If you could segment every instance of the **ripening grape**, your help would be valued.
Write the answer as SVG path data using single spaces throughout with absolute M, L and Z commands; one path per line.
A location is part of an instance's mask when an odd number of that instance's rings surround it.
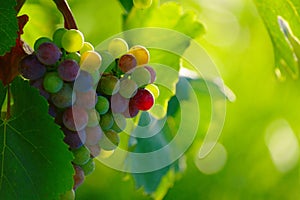
M 150 83 L 154 83 L 154 82 L 156 79 L 156 73 L 154 69 L 152 67 L 148 66 L 144 66 L 144 68 L 148 70 L 150 72 L 151 80 L 150 78 Z
M 69 190 L 64 193 L 60 195 L 60 200 L 75 200 L 75 192 L 72 188 L 72 190 Z
M 69 84 L 63 84 L 63 86 L 61 90 L 56 93 L 52 94 L 51 96 L 51 100 L 54 105 L 58 108 L 65 108 L 69 107 L 73 105 L 75 101 L 75 97 L 76 98 L 72 88 Z
M 85 53 L 87 51 L 94 51 L 94 48 L 92 44 L 88 42 L 84 42 L 83 45 L 83 46 L 80 51 L 81 54 Z
M 52 65 L 56 64 L 56 62 L 60 59 L 61 55 L 62 54 L 60 50 L 55 44 L 50 42 L 45 42 L 47 43 L 40 44 L 39 46 L 36 54 L 39 61 L 44 64 L 47 65 Z
M 126 98 L 131 98 L 136 92 L 138 88 L 138 86 L 135 81 L 127 78 L 125 78 L 120 81 L 120 89 L 119 91 L 120 95 L 121 95 Z
M 159 95 L 160 92 L 158 87 L 157 86 L 153 84 L 150 84 L 146 86 L 145 89 L 149 90 L 153 95 L 155 99 L 157 99 Z
M 37 80 L 36 80 L 32 82 L 31 81 L 31 86 L 34 87 L 39 90 L 40 95 L 41 95 L 46 99 L 48 100 L 50 98 L 50 94 L 45 90 L 43 84 L 44 80 L 45 79 L 41 78 Z
M 86 140 L 85 144 L 89 146 L 91 146 L 97 144 L 100 139 L 101 139 L 103 132 L 99 126 L 94 126 L 96 127 L 87 127 L 85 128 L 86 136 Z
M 137 108 L 132 100 L 129 101 L 129 106 L 127 108 L 122 114 L 123 114 L 125 118 L 132 118 L 136 116 L 139 112 L 139 109 Z
M 79 31 L 74 29 L 69 29 L 71 30 L 67 30 L 63 35 L 61 41 L 62 47 L 68 52 L 75 52 L 80 51 L 80 50 L 83 46 L 84 42 L 84 38 L 83 34 Z
M 92 109 L 88 111 L 88 118 L 89 116 L 88 121 L 87 127 L 94 127 L 98 125 L 99 125 L 100 116 L 98 112 L 94 109 Z
M 98 112 L 101 116 L 102 115 L 108 112 L 110 105 L 110 104 L 107 98 L 103 96 L 98 96 L 98 100 L 96 105 L 95 108 Z
M 82 92 L 86 92 L 91 89 L 92 89 L 93 85 L 93 79 L 90 73 L 87 72 L 83 70 L 80 70 L 78 76 L 75 80 L 74 85 L 74 89 L 77 91 Z
M 69 53 L 65 55 L 65 60 L 71 59 L 72 60 L 77 61 L 75 62 L 79 63 L 81 59 L 81 55 L 79 53 L 75 52 L 71 53 Z
M 83 165 L 89 161 L 90 157 L 90 153 L 89 149 L 85 146 L 84 145 L 79 148 L 74 150 L 72 150 L 72 151 L 74 158 L 72 162 L 77 165 Z
M 137 45 L 130 48 L 128 53 L 133 54 L 135 57 L 137 61 L 137 65 L 143 65 L 148 63 L 150 59 L 150 54 L 148 50 L 144 47 L 140 45 Z
M 32 54 L 27 56 L 21 60 L 20 65 L 19 71 L 21 75 L 25 78 L 32 80 L 36 80 L 42 77 L 43 77 L 46 72 L 46 67 L 41 63 L 39 61 L 36 56 L 37 55 Z
M 63 124 L 69 129 L 73 131 L 78 131 L 82 130 L 87 126 L 88 122 L 88 115 L 86 111 L 82 108 L 78 106 L 73 106 L 64 111 L 63 116 Z
M 140 116 L 140 118 L 138 124 L 139 126 L 143 127 L 148 126 L 151 122 L 151 117 L 149 113 L 150 112 L 142 112 Z
M 118 66 L 121 70 L 121 71 L 125 73 L 131 70 L 137 66 L 137 61 L 134 55 L 130 54 L 125 54 L 121 56 L 118 62 Z
M 119 144 L 120 140 L 119 136 L 118 135 L 115 131 L 111 130 L 110 130 L 106 132 L 105 133 L 104 135 L 99 142 L 100 147 L 105 150 L 108 151 L 116 149 Z
M 51 93 L 55 93 L 59 91 L 63 86 L 63 81 L 59 76 L 57 72 L 49 72 L 51 73 L 47 73 L 45 77 L 44 76 L 43 86 L 47 92 Z
M 78 74 L 79 70 L 79 66 L 76 61 L 72 60 L 63 60 L 65 61 L 61 62 L 57 69 L 60 77 L 65 81 L 70 82 L 75 80 Z
M 76 165 L 73 165 L 75 171 L 75 175 L 73 176 L 74 182 L 74 184 L 73 189 L 75 190 L 83 183 L 85 178 L 84 173 L 85 172 L 81 169 L 82 168 Z
M 87 145 L 87 147 L 90 151 L 90 154 L 92 158 L 97 157 L 100 153 L 101 150 L 100 149 L 99 144 L 95 144 L 97 145 L 93 145 L 91 146 Z
M 85 177 L 86 176 L 92 173 L 95 169 L 95 164 L 93 159 L 91 157 L 88 162 L 85 164 L 80 166 L 84 172 Z
M 125 111 L 128 106 L 129 103 L 129 99 L 127 99 L 119 94 L 120 93 L 118 93 L 114 94 L 111 98 L 111 109 L 113 113 L 121 113 Z
M 41 37 L 35 41 L 34 46 L 34 50 L 37 51 L 40 45 L 47 42 L 50 43 L 53 41 L 49 38 L 45 37 Z
M 95 107 L 97 99 L 97 95 L 95 90 L 93 89 L 91 89 L 85 92 L 81 92 L 77 91 L 76 94 L 76 104 L 87 109 L 91 109 Z
M 60 48 L 62 48 L 62 43 L 61 43 L 63 35 L 68 31 L 64 28 L 60 28 L 58 29 L 54 32 L 54 33 L 52 37 L 54 43 Z
M 123 131 L 124 130 L 125 130 L 127 124 L 126 119 L 123 114 L 114 114 L 113 116 L 114 122 L 112 127 L 110 128 L 113 130 L 117 133 L 119 133 Z
M 101 115 L 100 120 L 100 125 L 103 131 L 105 131 L 109 130 L 112 126 L 114 122 L 114 121 L 113 117 L 111 113 L 106 113 L 105 115 Z
M 86 70 L 84 71 L 92 72 L 96 70 L 99 70 L 100 67 L 102 62 L 102 58 L 101 57 L 97 52 L 93 51 L 85 51 L 81 56 L 80 65 L 81 69 Z
M 144 89 L 139 89 L 136 94 L 131 100 L 130 98 L 130 102 L 132 106 L 138 108 L 140 110 L 146 111 L 150 109 L 153 105 L 154 104 L 154 100 L 153 96 L 148 90 Z
M 141 9 L 145 9 L 149 8 L 152 4 L 152 0 L 133 0 L 133 3 L 136 8 Z
M 137 86 L 140 87 L 144 86 L 150 83 L 151 79 L 151 75 L 149 71 L 144 67 L 139 67 L 137 68 L 133 71 L 131 75 L 131 79 L 136 82 Z
M 115 94 L 119 91 L 120 83 L 119 79 L 115 76 L 103 76 L 100 80 L 100 81 L 98 85 L 97 91 L 98 93 L 102 92 L 107 95 L 113 95 Z
M 84 130 L 78 131 L 80 132 L 72 131 L 70 130 L 64 127 L 63 126 L 62 131 L 63 131 L 65 136 L 64 138 L 64 142 L 69 145 L 69 148 L 72 149 L 77 149 L 81 147 L 85 143 L 86 139 L 86 132 Z
M 128 45 L 126 41 L 121 38 L 116 38 L 112 40 L 111 40 L 108 46 L 108 51 L 114 58 L 118 58 L 121 55 L 127 52 L 128 50 Z

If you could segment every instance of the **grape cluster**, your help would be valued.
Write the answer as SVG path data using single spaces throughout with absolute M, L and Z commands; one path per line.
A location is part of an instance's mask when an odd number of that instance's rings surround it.
M 73 190 L 63 194 L 61 198 L 74 194 L 74 190 L 84 181 L 85 176 L 93 172 L 95 165 L 93 158 L 97 157 L 101 151 L 113 151 L 118 145 L 120 140 L 118 133 L 122 132 L 126 127 L 126 118 L 133 118 L 141 111 L 149 110 L 154 105 L 154 97 L 153 93 L 157 93 L 157 87 L 153 84 L 156 78 L 155 70 L 148 64 L 150 57 L 148 50 L 144 47 L 139 45 L 128 48 L 128 44 L 123 39 L 119 38 L 113 39 L 110 43 L 106 52 L 115 59 L 108 67 L 104 67 L 100 54 L 95 51 L 93 46 L 89 43 L 84 41 L 84 35 L 79 31 L 73 29 L 69 30 L 61 28 L 54 32 L 52 39 L 46 37 L 42 37 L 37 40 L 34 45 L 34 53 L 26 57 L 21 61 L 19 71 L 24 78 L 29 79 L 31 85 L 39 90 L 40 94 L 46 98 L 49 104 L 49 114 L 54 117 L 56 123 L 61 126 L 61 130 L 65 133 L 64 142 L 68 145 L 74 156 L 72 163 L 75 170 Z

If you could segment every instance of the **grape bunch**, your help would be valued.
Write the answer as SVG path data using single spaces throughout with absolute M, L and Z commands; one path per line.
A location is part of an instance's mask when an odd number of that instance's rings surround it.
M 49 114 L 55 118 L 55 122 L 60 126 L 65 135 L 64 140 L 68 145 L 74 156 L 72 163 L 75 171 L 74 180 L 74 191 L 83 181 L 85 176 L 93 172 L 95 166 L 93 158 L 99 155 L 100 149 L 98 142 L 102 137 L 103 132 L 99 124 L 99 115 L 95 108 L 97 101 L 96 87 L 100 78 L 99 70 L 101 66 L 102 60 L 101 56 L 95 51 L 93 46 L 89 43 L 84 41 L 84 35 L 79 31 L 73 29 L 69 30 L 61 28 L 54 32 L 52 39 L 46 37 L 42 37 L 37 40 L 34 45 L 34 53 L 24 58 L 20 63 L 20 73 L 24 78 L 29 79 L 31 85 L 39 90 L 40 94 L 46 98 L 49 104 Z M 71 195 L 75 192 L 72 190 L 63 195 Z
M 120 141 L 118 133 L 122 132 L 126 128 L 127 118 L 132 118 L 138 115 L 139 111 L 147 111 L 154 105 L 154 94 L 158 93 L 157 87 L 153 84 L 156 78 L 155 70 L 148 64 L 150 57 L 148 50 L 142 46 L 134 46 L 129 49 L 126 41 L 120 38 L 112 39 L 105 54 L 113 58 L 114 61 L 107 67 L 102 61 L 102 57 L 94 49 L 93 45 L 85 41 L 82 33 L 77 30 L 60 28 L 55 31 L 52 38 L 42 37 L 36 40 L 34 47 L 34 53 L 25 57 L 20 63 L 19 73 L 26 79 L 29 79 L 31 86 L 37 88 L 42 96 L 49 102 L 49 114 L 54 117 L 55 121 L 61 128 L 65 136 L 64 141 L 69 147 L 74 156 L 72 163 L 75 171 L 73 189 L 62 195 L 60 199 L 66 199 L 67 197 L 74 196 L 74 190 L 83 183 L 85 176 L 91 174 L 95 168 L 95 164 L 93 159 L 99 155 L 101 150 L 110 152 L 117 148 Z

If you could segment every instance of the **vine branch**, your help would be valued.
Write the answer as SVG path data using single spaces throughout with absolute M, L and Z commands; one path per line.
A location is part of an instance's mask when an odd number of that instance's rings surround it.
M 15 6 L 15 10 L 16 10 L 18 14 L 24 4 L 26 0 L 17 0 L 17 5 Z
M 53 0 L 55 3 L 58 9 L 62 14 L 64 18 L 64 25 L 66 29 L 78 29 L 73 15 L 71 10 L 66 0 Z

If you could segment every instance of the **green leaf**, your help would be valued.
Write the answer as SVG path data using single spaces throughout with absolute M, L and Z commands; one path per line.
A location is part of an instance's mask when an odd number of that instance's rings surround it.
M 14 8 L 16 5 L 16 1 L 14 0 L 6 0 L 0 2 L 0 36 L 1 34 L 0 41 L 0 56 L 1 56 L 10 51 L 11 48 L 16 44 L 17 34 L 18 29 L 17 14 Z
M 127 11 L 125 12 L 130 12 L 131 8 L 132 10 L 133 5 L 133 1 L 131 0 L 120 0 L 118 1 L 122 4 L 123 8 Z
M 8 119 L 1 119 L 0 123 L 0 196 L 4 199 L 59 199 L 59 194 L 71 189 L 73 185 L 73 175 L 74 171 L 71 162 L 73 157 L 69 151 L 67 146 L 63 141 L 63 134 L 52 118 L 48 114 L 48 108 L 46 100 L 41 97 L 35 89 L 30 87 L 28 83 L 20 78 L 16 78 L 11 85 L 11 93 L 14 103 L 11 109 L 11 117 Z M 4 86 L 0 86 L 1 92 Z
M 279 0 L 275 1 L 271 0 L 255 0 L 256 6 L 266 26 L 271 38 L 274 48 L 275 61 L 276 67 L 281 70 L 285 69 L 293 78 L 297 78 L 299 75 L 299 62 L 295 54 L 295 50 L 289 38 L 287 38 L 281 30 L 280 26 L 278 22 L 279 17 L 283 18 L 289 23 L 291 30 L 297 38 L 300 38 L 300 8 L 300 2 L 296 0 Z

